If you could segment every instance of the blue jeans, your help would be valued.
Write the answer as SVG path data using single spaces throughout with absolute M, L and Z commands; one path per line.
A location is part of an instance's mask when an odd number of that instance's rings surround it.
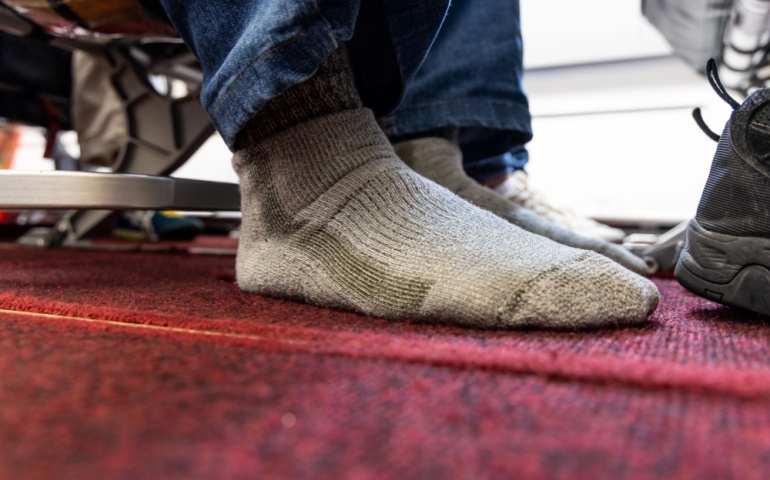
M 447 127 L 459 127 L 454 134 L 463 152 L 464 166 L 467 173 L 478 181 L 523 168 L 529 159 L 524 145 L 532 138 L 531 120 L 528 102 L 522 83 L 523 73 L 523 55 L 519 0 L 454 0 L 443 25 L 423 65 L 407 89 L 404 101 L 396 111 L 379 120 L 384 130 L 392 139 Z
M 335 50 L 340 42 L 349 42 L 349 51 L 358 89 L 364 104 L 380 116 L 391 112 L 402 99 L 404 90 L 422 62 L 445 16 L 449 0 L 277 0 L 160 0 L 174 26 L 201 63 L 204 75 L 201 101 L 226 143 L 233 148 L 237 134 L 265 103 L 289 88 L 311 77 L 323 59 Z

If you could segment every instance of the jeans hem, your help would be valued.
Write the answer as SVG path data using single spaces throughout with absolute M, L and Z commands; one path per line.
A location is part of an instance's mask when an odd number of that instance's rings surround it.
M 480 127 L 498 130 L 516 131 L 532 135 L 531 116 L 527 106 L 510 102 L 493 100 L 461 99 L 447 102 L 441 102 L 402 109 L 379 119 L 380 126 L 390 138 L 432 130 L 445 127 Z
M 323 16 L 319 15 L 313 23 L 298 34 L 257 57 L 252 64 L 242 71 L 235 81 L 222 93 L 213 97 L 214 104 L 204 104 L 215 126 L 230 149 L 234 149 L 237 135 L 246 123 L 269 101 L 293 86 L 306 80 L 313 76 L 321 62 L 338 48 L 338 42 L 348 39 L 335 38 L 335 31 Z M 297 65 L 292 71 L 286 71 L 286 65 Z M 276 72 L 284 72 L 281 78 L 276 78 Z M 268 91 L 261 90 L 267 85 L 272 88 Z M 265 82 L 269 78 L 272 82 Z

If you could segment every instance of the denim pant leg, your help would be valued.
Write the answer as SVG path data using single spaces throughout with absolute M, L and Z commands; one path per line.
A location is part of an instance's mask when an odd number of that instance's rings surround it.
M 391 139 L 449 127 L 459 127 L 458 135 L 467 173 L 479 181 L 521 168 L 527 163 L 528 155 L 524 145 L 532 138 L 531 119 L 527 98 L 523 86 L 523 51 L 518 0 L 454 0 L 439 34 L 424 63 L 407 89 L 404 100 L 394 113 L 379 120 Z
M 237 134 L 265 103 L 289 88 L 311 77 L 322 61 L 338 47 L 339 42 L 350 42 L 351 61 L 364 105 L 373 109 L 377 115 L 387 114 L 396 106 L 402 97 L 405 86 L 419 66 L 435 37 L 447 10 L 448 0 L 290 0 L 160 0 L 173 25 L 201 64 L 204 76 L 201 101 L 228 146 L 234 148 Z

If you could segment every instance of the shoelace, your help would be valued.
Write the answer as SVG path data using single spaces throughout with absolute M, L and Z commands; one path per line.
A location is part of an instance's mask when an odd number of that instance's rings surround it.
M 722 100 L 724 100 L 734 110 L 740 107 L 740 103 L 731 96 L 724 87 L 718 75 L 716 62 L 712 57 L 707 63 L 706 72 L 709 83 Z M 706 124 L 702 116 L 701 108 L 697 107 L 692 112 L 694 120 L 701 129 L 708 137 L 717 142 L 720 140 L 721 136 L 710 129 Z

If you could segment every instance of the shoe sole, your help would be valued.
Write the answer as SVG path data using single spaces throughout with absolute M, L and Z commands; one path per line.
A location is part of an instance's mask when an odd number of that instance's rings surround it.
M 683 287 L 696 294 L 712 301 L 766 315 L 770 315 L 770 239 L 754 237 L 738 237 L 707 231 L 694 219 L 687 226 L 685 244 L 675 269 L 675 277 Z

